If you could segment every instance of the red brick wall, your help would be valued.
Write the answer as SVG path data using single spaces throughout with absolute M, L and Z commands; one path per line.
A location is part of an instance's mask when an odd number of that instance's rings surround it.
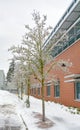
M 58 60 L 59 59 L 70 60 L 71 63 L 72 61 L 72 67 L 70 69 L 70 73 L 73 74 L 79 73 L 80 75 L 80 41 L 77 41 L 79 42 L 75 42 L 77 43 L 75 44 L 70 47 L 56 58 Z M 64 84 L 64 80 L 63 75 L 60 74 L 59 76 L 61 79 L 62 80 L 63 80 L 61 83 L 61 103 L 67 105 L 71 106 L 80 107 L 80 102 L 76 101 L 75 100 L 75 99 L 74 90 L 75 92 L 74 87 L 74 82 L 70 83 L 65 83 Z
M 74 88 L 74 82 L 69 83 L 65 83 L 64 80 L 65 80 L 64 77 L 66 74 L 65 74 L 60 70 L 53 71 L 53 69 L 50 73 L 50 75 L 56 75 L 60 80 L 60 96 L 59 98 L 55 98 L 54 95 L 54 86 L 51 86 L 51 93 L 50 97 L 47 97 L 46 94 L 46 86 L 45 89 L 45 100 L 48 100 L 58 102 L 65 105 L 69 106 L 80 107 L 80 102 L 75 100 L 74 96 L 75 98 L 74 91 L 75 91 Z M 72 74 L 79 73 L 80 75 L 80 40 L 75 43 L 77 44 L 74 44 L 70 47 L 64 51 L 54 59 L 58 60 L 62 59 L 64 60 L 68 60 L 73 63 L 72 64 L 72 65 L 69 70 L 70 74 Z M 39 98 L 41 97 L 36 94 L 38 93 L 36 93 L 35 97 Z

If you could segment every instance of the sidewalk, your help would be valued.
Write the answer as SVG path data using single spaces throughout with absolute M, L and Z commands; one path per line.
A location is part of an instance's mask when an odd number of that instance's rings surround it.
M 15 110 L 14 106 L 13 106 L 9 104 L 5 105 L 0 105 L 0 130 L 22 130 L 22 125 L 23 125 L 20 119 Z

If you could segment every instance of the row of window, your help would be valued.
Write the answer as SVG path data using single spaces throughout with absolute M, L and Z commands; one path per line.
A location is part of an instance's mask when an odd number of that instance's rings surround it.
M 60 97 L 60 84 L 56 84 L 55 86 L 54 84 L 54 96 L 56 97 Z M 51 94 L 51 86 L 49 84 L 46 88 L 47 95 L 45 96 L 50 96 Z M 36 94 L 36 88 L 34 88 L 33 90 L 32 88 L 31 94 L 37 95 Z M 41 89 L 39 87 L 37 90 L 37 94 L 40 95 L 41 93 Z
M 60 85 L 58 84 L 56 85 L 54 85 L 54 97 L 60 97 Z M 47 96 L 50 96 L 51 95 L 50 86 L 48 86 L 46 87 L 47 91 Z
M 80 82 L 76 82 L 75 85 L 74 89 L 75 88 L 74 94 L 74 98 L 80 100 Z M 54 97 L 60 97 L 60 83 L 59 83 L 55 85 L 54 86 Z M 51 86 L 49 84 L 46 88 L 46 96 L 50 97 L 49 96 L 51 95 Z M 31 93 L 32 95 L 36 95 L 36 88 L 32 89 Z M 37 92 L 37 93 L 39 97 L 41 93 L 41 89 L 39 88 L 38 87 Z

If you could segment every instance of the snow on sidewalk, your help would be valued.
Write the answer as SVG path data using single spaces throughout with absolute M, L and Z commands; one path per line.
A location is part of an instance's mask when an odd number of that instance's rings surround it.
M 80 114 L 75 114 L 71 113 L 69 108 L 64 106 L 57 103 L 51 102 L 45 102 L 45 106 L 46 112 L 45 111 L 46 115 L 46 119 L 47 118 L 53 122 L 53 123 L 52 127 L 44 128 L 44 129 L 40 127 L 38 127 L 38 123 L 40 118 L 36 118 L 36 116 L 33 116 L 37 113 L 42 114 L 42 103 L 40 99 L 37 99 L 33 97 L 30 97 L 30 99 L 31 107 L 29 108 L 24 107 L 24 110 L 21 110 L 20 112 L 22 115 L 24 119 L 27 124 L 28 128 L 28 130 L 39 130 L 37 129 L 42 130 L 61 130 L 59 129 L 64 130 L 80 130 Z M 71 111 L 77 111 L 75 110 L 77 109 L 73 110 Z
M 2 129 L 6 130 L 10 129 L 11 130 L 21 130 L 22 128 L 22 123 L 20 119 L 16 110 L 17 105 L 18 101 L 17 102 L 17 97 L 16 97 L 8 92 L 4 91 L 1 91 L 0 89 L 0 130 L 4 130 Z
M 80 130 L 80 114 L 74 114 L 72 113 L 76 113 L 76 109 L 73 110 L 73 109 L 70 110 L 69 108 L 63 105 L 57 104 L 59 103 L 49 102 L 45 102 L 45 106 L 46 120 L 47 118 L 46 122 L 51 121 L 53 123 L 50 128 L 49 126 L 48 128 L 48 126 L 43 128 L 44 127 L 39 127 L 39 123 L 42 123 L 42 119 L 41 121 L 42 115 L 42 104 L 41 100 L 35 98 L 31 96 L 30 99 L 30 108 L 26 108 L 26 105 L 23 100 L 22 102 L 16 95 L 12 94 L 8 93 L 10 92 L 2 91 L 0 89 L 0 107 L 1 111 L 0 115 L 0 119 L 4 117 L 2 116 L 1 115 L 2 111 L 3 111 L 5 116 L 5 110 L 9 111 L 8 110 L 9 108 L 10 112 L 14 113 L 14 114 L 16 118 L 16 115 L 21 115 L 23 118 L 28 127 L 28 130 L 61 130 L 59 129 L 64 130 Z M 9 105 L 8 109 L 6 108 L 5 108 L 2 110 L 1 106 L 7 106 L 5 105 Z M 17 114 L 15 115 L 16 112 Z

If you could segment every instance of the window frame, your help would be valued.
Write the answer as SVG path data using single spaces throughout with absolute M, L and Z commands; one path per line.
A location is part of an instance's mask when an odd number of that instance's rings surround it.
M 80 100 L 80 90 L 80 86 L 77 86 L 79 82 L 80 85 L 80 81 L 76 81 L 78 82 L 75 82 L 75 98 L 76 100 Z M 79 91 L 77 90 L 78 88 L 79 90 Z M 78 97 L 79 97 L 79 98 L 78 99 Z
M 36 95 L 36 88 L 34 88 L 34 95 Z
M 57 81 L 56 85 L 55 83 L 54 86 L 54 96 L 55 98 L 59 98 L 60 96 L 60 81 Z
M 41 92 L 40 88 L 38 88 L 38 96 L 40 96 Z
M 51 95 L 51 85 L 47 85 L 47 86 L 46 90 L 47 89 L 46 93 L 47 97 L 50 97 Z

